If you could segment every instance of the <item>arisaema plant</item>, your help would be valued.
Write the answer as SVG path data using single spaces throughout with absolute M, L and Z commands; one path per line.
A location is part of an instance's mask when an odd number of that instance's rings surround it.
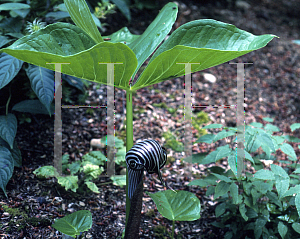
M 125 27 L 109 36 L 102 37 L 95 24 L 86 2 L 82 0 L 65 0 L 64 2 L 72 19 L 76 25 L 60 22 L 52 24 L 18 40 L 8 47 L 0 50 L 0 51 L 26 62 L 55 71 L 54 65 L 49 63 L 70 63 L 62 65 L 60 72 L 102 84 L 107 84 L 122 89 L 126 91 L 126 144 L 127 152 L 133 145 L 132 93 L 144 87 L 185 75 L 185 66 L 177 63 L 197 63 L 192 66 L 192 72 L 200 71 L 226 62 L 265 46 L 276 36 L 272 35 L 263 35 L 257 36 L 237 28 L 233 25 L 214 20 L 206 19 L 191 21 L 181 26 L 172 33 L 156 51 L 156 49 L 169 33 L 176 19 L 178 10 L 177 5 L 171 2 L 164 6 L 155 19 L 142 35 L 134 35 Z M 107 80 L 107 63 L 114 63 L 114 82 Z M 135 76 L 145 60 L 155 51 L 148 64 L 140 75 Z M 127 194 L 126 199 L 126 218 L 128 217 L 130 202 Z M 136 78 L 134 84 L 129 83 Z

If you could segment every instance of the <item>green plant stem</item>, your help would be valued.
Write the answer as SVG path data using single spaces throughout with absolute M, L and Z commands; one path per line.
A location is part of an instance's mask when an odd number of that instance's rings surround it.
M 126 91 L 126 152 L 127 152 L 132 148 L 133 144 L 133 116 L 132 97 L 132 91 Z M 126 227 L 128 220 L 130 208 L 130 200 L 128 196 L 128 172 L 126 169 L 126 223 L 125 227 Z
M 173 219 L 172 224 L 172 239 L 174 239 L 174 233 L 175 221 Z

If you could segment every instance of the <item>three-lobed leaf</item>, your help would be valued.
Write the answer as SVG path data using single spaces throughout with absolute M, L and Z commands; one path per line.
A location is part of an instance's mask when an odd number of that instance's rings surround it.
M 127 45 L 116 43 L 104 43 L 102 38 L 93 20 L 85 0 L 65 0 L 65 5 L 78 28 L 70 24 L 59 23 L 53 24 L 30 35 L 24 37 L 8 48 L 0 49 L 4 52 L 33 64 L 53 70 L 53 65 L 47 67 L 46 63 L 58 62 L 70 64 L 62 66 L 62 73 L 105 84 L 111 84 L 106 81 L 106 68 L 99 66 L 98 62 L 113 63 L 121 63 L 116 70 L 115 86 L 127 90 L 134 91 L 143 87 L 186 74 L 184 64 L 189 63 L 198 63 L 192 66 L 191 72 L 202 70 L 225 62 L 247 53 L 265 46 L 275 35 L 269 35 L 255 36 L 232 25 L 212 20 L 200 20 L 187 23 L 176 30 L 155 53 L 146 69 L 131 88 L 128 84 L 130 79 L 137 71 L 141 65 L 165 37 L 171 29 L 177 14 L 177 6 L 173 3 L 169 3 L 165 6 L 143 34 L 137 37 Z

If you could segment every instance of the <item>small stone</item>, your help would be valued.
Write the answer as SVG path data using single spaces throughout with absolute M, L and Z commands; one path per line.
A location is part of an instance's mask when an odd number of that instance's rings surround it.
M 79 205 L 83 207 L 85 206 L 85 203 L 80 201 L 79 200 Z
M 207 73 L 203 73 L 204 80 L 205 80 L 211 83 L 215 83 L 217 79 L 213 74 Z
M 90 142 L 91 149 L 92 148 L 105 148 L 106 147 L 105 144 L 104 145 L 101 141 L 101 139 L 92 139 Z
M 68 208 L 67 211 L 71 213 L 75 212 L 75 209 L 71 208 Z

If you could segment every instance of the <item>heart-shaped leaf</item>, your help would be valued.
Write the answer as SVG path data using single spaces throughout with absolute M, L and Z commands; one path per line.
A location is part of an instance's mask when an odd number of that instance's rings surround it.
M 14 161 L 10 151 L 6 148 L 5 147 L 0 145 L 0 187 L 4 192 L 4 193 L 7 198 L 6 190 L 6 186 L 8 182 L 12 176 L 13 171 L 14 167 Z
M 88 34 L 96 43 L 100 43 L 103 42 L 100 32 L 99 32 L 88 7 L 85 0 L 64 0 L 65 5 L 74 23 Z
M 265 35 L 257 36 L 237 28 L 233 25 L 209 19 L 191 21 L 183 25 L 173 32 L 169 38 L 160 46 L 151 59 L 147 67 L 141 75 L 132 89 L 135 90 L 170 79 L 175 77 L 182 76 L 186 73 L 184 65 L 179 63 L 198 63 L 192 65 L 191 72 L 203 70 L 223 63 L 263 47 L 276 36 L 272 35 Z
M 1 89 L 5 86 L 17 75 L 21 68 L 24 62 L 12 56 L 5 53 L 1 53 L 0 56 L 0 66 L 1 64 L 0 73 L 0 89 Z
M 201 208 L 199 199 L 192 193 L 187 191 L 179 191 L 175 192 L 171 190 L 167 190 L 151 194 L 153 193 L 146 192 L 146 194 L 150 196 L 154 201 L 156 205 L 159 212 L 165 217 L 170 220 L 183 221 L 192 221 L 196 220 L 200 218 L 200 208 Z
M 13 145 L 14 139 L 16 135 L 17 129 L 17 121 L 16 116 L 10 113 L 7 115 L 1 115 L 0 118 L 0 137 L 9 144 L 10 148 L 13 149 Z
M 60 219 L 55 220 L 55 223 L 51 226 L 63 233 L 67 235 L 69 235 L 75 238 L 77 236 L 75 235 L 80 235 L 80 232 L 88 231 L 91 228 L 92 224 L 92 215 L 90 211 L 86 210 L 82 210 L 75 212 Z
M 137 60 L 133 52 L 126 45 L 119 43 L 113 43 L 105 42 L 95 45 L 94 41 L 81 29 L 73 25 L 65 23 L 56 23 L 22 38 L 15 42 L 10 46 L 1 50 L 20 59 L 23 59 L 29 63 L 52 70 L 54 70 L 54 64 L 46 64 L 53 62 L 70 63 L 62 65 L 62 73 L 85 79 L 103 84 L 107 84 L 107 65 L 98 63 L 120 63 L 115 65 L 114 78 L 114 86 L 124 89 L 129 89 L 128 83 L 137 65 Z
M 40 101 L 46 108 L 50 115 L 51 115 L 51 109 L 50 111 L 51 102 L 53 101 L 54 93 L 54 72 L 48 69 L 30 64 L 28 68 L 27 67 L 26 72 L 31 84 L 31 87 L 36 94 Z

